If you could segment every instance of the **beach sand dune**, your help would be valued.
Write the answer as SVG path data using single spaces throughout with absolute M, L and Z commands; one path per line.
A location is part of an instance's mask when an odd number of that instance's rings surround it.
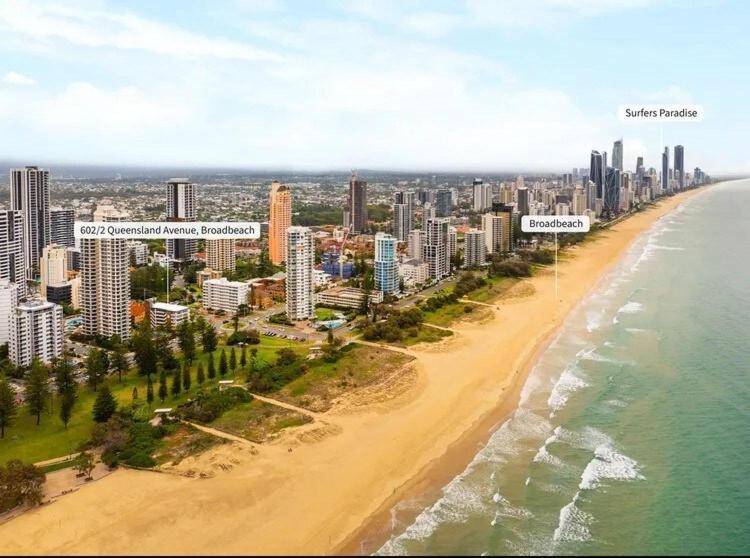
M 207 479 L 129 470 L 119 471 L 47 506 L 30 511 L 0 527 L 0 551 L 4 554 L 259 554 L 358 552 L 360 539 L 377 532 L 390 507 L 411 491 L 422 490 L 431 483 L 442 483 L 463 468 L 489 434 L 489 428 L 513 410 L 528 369 L 572 307 L 589 291 L 640 233 L 694 192 L 689 192 L 667 199 L 654 208 L 629 218 L 580 248 L 561 265 L 557 300 L 553 273 L 544 273 L 518 285 L 518 293 L 528 295 L 499 301 L 492 321 L 482 324 L 462 323 L 455 327 L 459 334 L 439 352 L 412 350 L 417 359 L 411 373 L 417 375 L 409 389 L 390 402 L 379 401 L 369 408 L 358 401 L 354 413 L 350 405 L 337 414 L 336 407 L 328 413 L 336 431 L 300 438 L 291 453 L 282 441 L 257 447 L 256 453 L 230 443 L 194 460 L 193 468 L 211 467 L 211 458 L 230 465 Z

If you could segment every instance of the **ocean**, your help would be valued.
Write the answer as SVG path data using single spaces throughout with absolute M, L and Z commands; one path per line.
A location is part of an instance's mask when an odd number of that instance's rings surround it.
M 392 537 L 375 554 L 447 555 L 568 554 L 750 554 L 750 217 L 750 180 L 723 183 L 697 195 L 661 219 L 634 243 L 624 258 L 573 311 L 528 377 L 517 411 L 495 431 L 464 471 L 443 488 L 438 501 L 419 498 L 399 504 L 392 512 Z

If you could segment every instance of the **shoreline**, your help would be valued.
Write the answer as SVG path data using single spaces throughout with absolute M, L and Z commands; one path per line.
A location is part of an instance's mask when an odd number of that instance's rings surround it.
M 676 209 L 686 200 L 709 189 L 714 184 L 683 192 L 677 204 L 670 204 L 669 209 L 654 219 L 625 245 L 616 259 L 603 269 L 597 279 L 575 304 L 568 308 L 558 323 L 535 345 L 532 353 L 524 362 L 510 393 L 506 395 L 497 408 L 489 411 L 477 419 L 476 423 L 458 439 L 448 446 L 443 456 L 429 463 L 384 502 L 378 510 L 365 520 L 361 526 L 330 552 L 335 555 L 361 555 L 373 553 L 389 540 L 393 533 L 389 525 L 393 519 L 392 510 L 398 503 L 420 497 L 430 502 L 437 501 L 444 486 L 466 469 L 478 449 L 486 445 L 493 433 L 509 420 L 518 407 L 522 391 L 538 360 L 555 339 L 568 316 L 587 296 L 597 288 L 603 279 L 620 261 L 630 247 L 659 220 Z M 674 196 L 657 202 L 648 209 L 659 209 L 663 202 L 668 202 L 678 196 Z M 421 510 L 415 509 L 406 514 L 409 522 L 414 520 Z M 635 214 L 611 226 L 616 227 L 639 214 Z M 490 323 L 497 317 L 494 310 Z M 610 231 L 608 226 L 603 232 Z
M 196 460 L 219 471 L 215 477 L 201 480 L 136 471 L 120 471 L 49 506 L 34 509 L 0 527 L 0 553 L 9 554 L 292 554 L 359 553 L 363 541 L 376 547 L 393 505 L 411 495 L 438 491 L 464 468 L 495 429 L 515 410 L 527 376 L 569 313 L 593 289 L 639 236 L 683 201 L 708 188 L 699 188 L 670 197 L 602 232 L 598 237 L 568 252 L 573 256 L 560 264 L 560 297 L 554 297 L 554 274 L 541 273 L 518 284 L 532 285 L 534 294 L 498 301 L 492 320 L 484 324 L 460 323 L 451 345 L 442 351 L 410 351 L 416 356 L 417 380 L 407 393 L 355 410 L 332 410 L 318 428 L 287 436 L 282 443 L 259 446 L 256 454 L 235 445 L 201 455 Z

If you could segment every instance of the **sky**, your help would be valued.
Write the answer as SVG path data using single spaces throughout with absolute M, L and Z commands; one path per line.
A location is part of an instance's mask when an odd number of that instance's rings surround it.
M 662 145 L 684 144 L 686 168 L 700 167 L 710 174 L 750 172 L 750 111 L 747 105 L 750 3 L 742 0 L 468 0 L 462 1 L 308 0 L 119 0 L 0 0 L 0 158 L 32 164 L 69 163 L 306 170 L 372 169 L 430 171 L 569 171 L 574 167 L 586 167 L 591 149 L 611 151 L 614 139 L 624 138 L 625 169 L 634 169 L 636 156 L 645 156 L 646 166 L 658 167 Z M 617 118 L 618 105 L 627 103 L 692 103 L 704 106 L 705 116 L 701 123 L 625 124 Z

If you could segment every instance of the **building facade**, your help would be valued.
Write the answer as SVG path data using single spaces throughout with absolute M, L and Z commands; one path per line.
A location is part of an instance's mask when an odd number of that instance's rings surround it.
M 50 222 L 49 187 L 49 171 L 35 166 L 28 166 L 24 168 L 10 170 L 10 209 L 20 212 L 22 216 L 25 266 L 28 279 L 35 279 L 39 273 L 39 261 L 43 248 L 49 244 L 51 239 Z
M 206 266 L 211 269 L 223 272 L 226 271 L 234 271 L 236 264 L 236 252 L 234 239 L 207 239 L 205 242 L 206 258 Z
M 287 238 L 286 231 L 291 225 L 291 207 L 292 203 L 291 192 L 288 188 L 277 181 L 273 181 L 271 187 L 269 202 L 269 218 L 268 241 L 269 257 L 274 265 L 278 265 L 287 260 Z
M 294 226 L 287 229 L 288 257 L 287 261 L 286 300 L 287 315 L 290 320 L 295 321 L 310 319 L 314 317 L 314 308 L 315 300 L 313 270 L 314 262 L 314 241 L 311 230 L 305 227 Z
M 3 210 L 0 214 L 0 279 L 5 279 L 17 285 L 17 294 L 19 299 L 25 298 L 27 294 L 27 281 L 28 274 L 26 268 L 26 258 L 24 250 L 26 246 L 24 242 L 24 227 L 21 211 Z
M 218 279 L 209 279 L 203 281 L 203 306 L 209 310 L 226 312 L 232 314 L 236 313 L 241 305 L 250 303 L 248 297 L 250 285 L 245 282 L 231 281 L 223 277 Z
M 395 294 L 399 292 L 399 284 L 397 254 L 397 239 L 393 236 L 381 232 L 375 235 L 374 272 L 375 288 L 385 294 Z
M 129 266 L 130 252 L 125 239 L 81 239 L 81 272 L 80 301 L 84 333 L 92 336 L 99 335 L 107 337 L 118 335 L 122 341 L 130 338 L 130 283 Z M 94 213 L 94 222 L 126 221 L 129 217 L 128 213 L 121 212 L 110 205 L 100 205 Z
M 367 195 L 367 182 L 357 177 L 357 175 L 352 175 L 350 179 L 348 206 L 351 233 L 355 235 L 367 232 L 368 228 Z
M 471 229 L 464 234 L 464 267 L 476 267 L 483 266 L 486 262 L 486 250 L 485 231 L 475 229 Z
M 195 185 L 186 178 L 172 178 L 167 183 L 166 220 L 172 222 L 190 222 L 196 220 L 196 196 Z M 184 262 L 192 260 L 197 250 L 197 239 L 166 239 L 166 254 L 171 261 Z
M 18 366 L 29 366 L 35 357 L 45 364 L 49 364 L 63 354 L 63 336 L 64 324 L 62 307 L 54 303 L 38 300 L 32 300 L 18 304 L 11 319 L 10 328 L 9 355 L 10 360 Z
M 71 209 L 57 208 L 50 209 L 51 239 L 51 243 L 67 247 L 71 247 L 75 246 L 74 224 L 75 222 L 75 210 Z

